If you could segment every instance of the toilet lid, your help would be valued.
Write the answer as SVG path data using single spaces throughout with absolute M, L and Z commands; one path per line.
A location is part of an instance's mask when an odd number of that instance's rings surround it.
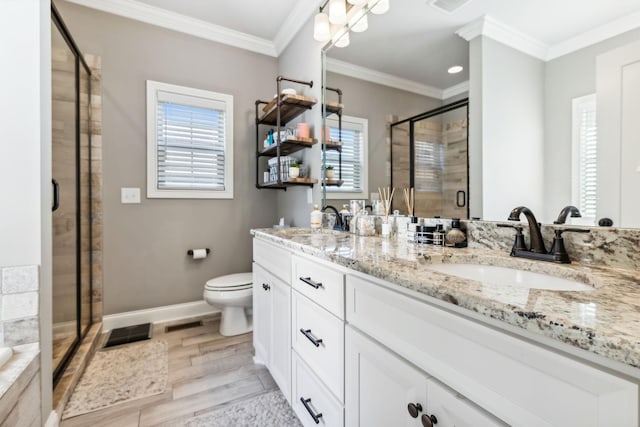
M 205 289 L 221 289 L 236 290 L 250 288 L 252 285 L 252 273 L 240 273 L 222 276 L 211 279 L 206 282 Z

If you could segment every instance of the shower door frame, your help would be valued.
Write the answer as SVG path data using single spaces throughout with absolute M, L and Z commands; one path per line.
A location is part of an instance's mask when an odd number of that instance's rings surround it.
M 466 107 L 467 139 L 467 149 L 468 151 L 469 129 L 469 98 L 465 98 L 405 119 L 394 122 L 389 125 L 389 176 L 391 188 L 394 188 L 393 177 L 393 132 L 394 126 L 400 125 L 409 122 L 409 188 L 415 188 L 415 149 L 414 126 L 416 122 L 455 110 L 459 108 Z M 469 201 L 469 157 L 467 152 L 467 178 L 465 200 L 467 215 L 465 219 L 469 219 L 470 212 Z
M 58 30 L 74 56 L 75 62 L 75 155 L 76 195 L 75 199 L 76 209 L 75 215 L 76 225 L 76 338 L 61 360 L 57 367 L 53 371 L 53 386 L 55 387 L 92 324 L 92 302 L 88 303 L 88 322 L 83 331 L 82 326 L 82 276 L 81 272 L 82 250 L 82 242 L 81 223 L 82 217 L 81 200 L 81 89 L 80 66 L 87 74 L 87 129 L 88 177 L 89 183 L 87 196 L 89 200 L 87 216 L 88 220 L 88 225 L 87 229 L 89 246 L 88 253 L 88 298 L 92 301 L 93 267 L 92 199 L 93 201 L 91 179 L 92 175 L 91 136 L 91 89 L 92 73 L 76 43 L 69 31 L 54 3 L 51 1 L 51 22 Z

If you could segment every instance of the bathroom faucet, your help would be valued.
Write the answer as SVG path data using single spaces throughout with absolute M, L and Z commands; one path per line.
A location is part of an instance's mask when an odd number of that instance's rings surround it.
M 328 209 L 333 211 L 336 215 L 336 225 L 340 230 L 344 230 L 342 219 L 340 214 L 337 209 L 333 206 L 329 205 L 325 205 L 321 210 L 321 212 L 325 212 Z
M 513 221 L 519 221 L 520 214 L 524 214 L 529 224 L 530 242 L 530 251 L 536 253 L 545 254 L 547 253 L 541 233 L 540 226 L 533 213 L 529 208 L 522 206 L 513 209 L 509 215 L 508 220 Z
M 569 214 L 573 218 L 580 218 L 581 214 L 579 210 L 575 206 L 569 205 L 568 205 L 561 210 L 556 221 L 554 221 L 554 224 L 564 224 L 566 221 L 566 219 Z
M 512 226 L 516 231 L 516 238 L 510 254 L 512 256 L 559 263 L 571 263 L 570 258 L 564 246 L 563 232 L 577 232 L 584 233 L 591 230 L 576 228 L 556 228 L 554 231 L 554 238 L 550 252 L 547 252 L 541 234 L 540 225 L 537 221 L 531 210 L 524 206 L 520 206 L 512 210 L 508 218 L 511 221 L 518 221 L 521 214 L 524 214 L 529 224 L 529 228 L 531 245 L 528 250 L 524 242 L 524 237 L 521 226 Z M 578 209 L 572 206 L 567 206 L 562 211 L 555 224 L 564 223 L 568 214 L 571 213 L 572 217 L 580 216 Z M 501 224 L 497 225 L 501 227 L 509 227 L 509 225 Z

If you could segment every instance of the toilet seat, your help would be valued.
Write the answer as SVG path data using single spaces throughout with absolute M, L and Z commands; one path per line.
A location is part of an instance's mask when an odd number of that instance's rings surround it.
M 252 273 L 237 273 L 218 277 L 208 280 L 205 285 L 205 290 L 218 291 L 223 291 L 227 292 L 247 290 L 252 288 Z

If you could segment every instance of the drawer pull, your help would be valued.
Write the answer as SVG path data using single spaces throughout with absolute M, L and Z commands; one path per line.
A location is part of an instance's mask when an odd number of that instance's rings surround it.
M 311 330 L 309 329 L 304 330 L 306 329 L 301 328 L 300 331 L 304 336 L 308 339 L 317 347 L 319 347 L 323 340 L 315 337 L 311 334 Z
M 433 427 L 434 424 L 437 424 L 437 419 L 435 415 L 431 415 L 423 414 L 421 418 L 421 420 L 423 427 Z
M 263 283 L 262 286 L 262 288 L 266 291 L 270 290 L 270 285 Z
M 304 397 L 301 397 L 300 400 L 304 406 L 305 408 L 313 419 L 315 423 L 315 424 L 319 424 L 322 413 L 315 414 L 313 410 L 309 405 L 309 402 L 311 402 L 311 399 L 304 399 Z
M 421 404 L 419 403 L 409 403 L 408 406 L 408 411 L 411 417 L 413 418 L 417 418 L 419 414 L 423 409 Z
M 310 286 L 316 289 L 322 287 L 322 283 L 313 281 L 310 277 L 300 277 L 299 279 Z

